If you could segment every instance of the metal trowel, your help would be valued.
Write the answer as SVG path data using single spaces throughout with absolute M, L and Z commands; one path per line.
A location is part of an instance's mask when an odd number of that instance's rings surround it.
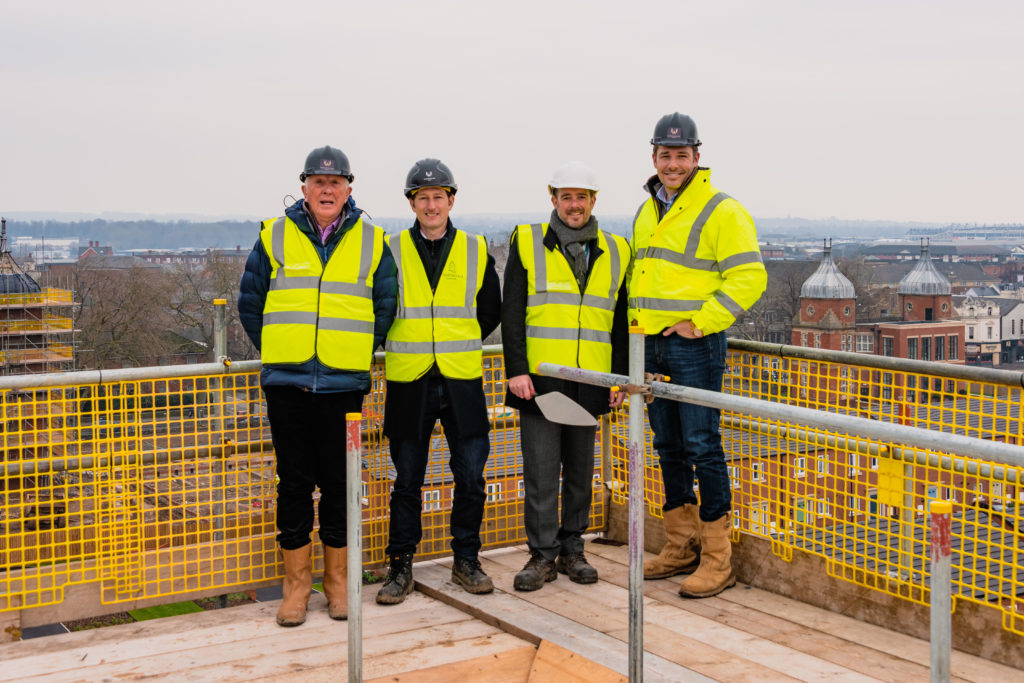
M 554 391 L 541 395 L 535 396 L 535 400 L 546 420 L 556 423 L 573 426 L 597 426 L 597 420 L 585 409 L 577 403 L 560 392 Z

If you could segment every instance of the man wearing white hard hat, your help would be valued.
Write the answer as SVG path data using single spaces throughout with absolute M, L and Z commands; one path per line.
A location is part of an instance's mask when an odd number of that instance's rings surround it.
M 589 524 L 593 484 L 596 427 L 557 424 L 544 418 L 533 398 L 557 390 L 578 403 L 595 417 L 621 404 L 625 395 L 602 388 L 531 374 L 540 361 L 604 372 L 626 373 L 628 364 L 627 348 L 626 275 L 631 253 L 626 239 L 601 231 L 592 212 L 599 188 L 593 171 L 582 162 L 570 162 L 556 170 L 548 187 L 553 207 L 549 222 L 518 226 L 513 233 L 505 272 L 501 326 L 507 382 L 506 405 L 519 410 L 525 491 L 524 520 L 531 558 L 513 580 L 515 590 L 534 591 L 563 573 L 576 583 L 596 583 L 598 571 L 585 560 L 582 536 Z M 562 503 L 561 520 L 558 515 L 560 474 Z

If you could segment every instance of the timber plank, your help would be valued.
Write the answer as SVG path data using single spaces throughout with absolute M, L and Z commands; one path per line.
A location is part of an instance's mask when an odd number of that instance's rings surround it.
M 876 651 L 898 657 L 926 668 L 930 666 L 930 644 L 926 641 L 904 634 L 892 631 L 760 589 L 751 588 L 722 596 L 738 605 L 771 613 L 807 626 L 812 629 L 833 634 L 848 641 L 859 643 Z M 1018 669 L 953 649 L 951 653 L 951 676 L 970 681 L 1024 680 L 1024 674 Z
M 67 680 L 92 680 L 164 676 L 194 680 L 223 680 L 227 678 L 250 677 L 344 663 L 347 669 L 347 625 L 343 622 L 335 622 L 323 616 L 316 622 L 292 629 L 277 629 L 285 632 L 241 642 L 232 642 L 229 647 L 219 644 L 154 654 L 39 676 L 29 676 L 22 679 L 30 681 Z M 491 637 L 507 638 L 493 627 L 471 619 L 404 632 L 373 636 L 363 639 L 364 671 L 368 660 L 375 657 L 397 664 L 405 659 L 405 652 L 413 650 L 420 652 L 433 649 L 464 651 L 459 641 L 488 642 Z M 389 669 L 380 673 L 406 670 L 413 667 Z
M 365 683 L 451 683 L 451 681 L 462 681 L 485 680 L 489 683 L 523 683 L 529 675 L 537 650 L 531 645 L 503 652 L 438 666 L 407 673 L 403 673 L 370 680 Z
M 544 683 L 550 681 L 558 681 L 562 683 L 625 683 L 628 678 L 578 655 L 547 640 L 543 640 L 539 647 L 527 680 L 536 683 Z
M 687 611 L 706 613 L 704 605 L 717 605 L 736 618 L 719 615 L 712 618 L 744 628 L 739 622 L 745 621 L 751 632 L 768 637 L 757 630 L 773 620 L 781 620 L 793 624 L 807 636 L 780 626 L 780 635 L 772 639 L 884 680 L 903 680 L 902 672 L 910 678 L 926 677 L 930 662 L 930 646 L 926 641 L 760 589 L 744 586 L 742 590 L 730 589 L 711 599 L 685 600 L 675 597 L 675 604 Z M 951 654 L 951 674 L 958 679 L 977 681 L 1024 679 L 1019 670 L 966 653 L 954 650 Z M 613 570 L 607 579 L 628 586 L 628 575 L 616 578 L 612 567 L 603 563 L 621 564 L 624 572 L 628 572 L 628 547 L 591 543 L 586 547 L 587 553 L 602 559 L 591 560 L 595 565 Z M 676 588 L 683 577 L 645 582 L 644 595 L 660 597 L 675 594 Z M 739 610 L 731 610 L 713 600 L 735 605 Z
M 525 602 L 522 597 L 531 593 L 510 594 L 498 588 L 490 595 L 476 596 L 469 594 L 447 581 L 449 574 L 446 567 L 437 566 L 417 568 L 416 577 L 423 590 L 451 605 L 471 611 L 480 609 L 480 598 L 486 598 L 487 616 L 504 630 L 517 632 L 533 638 L 533 642 L 547 639 L 621 674 L 628 674 L 628 647 L 624 642 L 588 628 L 547 609 Z M 706 677 L 657 655 L 647 654 L 644 661 L 645 680 L 686 681 L 710 681 Z M 534 593 L 543 593 L 546 588 Z
M 675 591 L 676 584 L 663 580 L 645 582 L 645 593 L 677 608 L 715 621 L 850 669 L 883 680 L 904 680 L 928 676 L 928 670 L 920 665 L 791 621 L 777 615 L 777 611 L 764 612 L 744 607 L 721 597 L 692 600 L 680 598 Z M 602 579 L 628 589 L 627 568 L 598 555 L 591 558 L 592 564 L 602 572 Z
M 490 635 L 420 648 L 408 649 L 385 654 L 368 654 L 364 651 L 362 671 L 364 678 L 384 678 L 388 680 L 401 680 L 392 677 L 405 675 L 408 680 L 417 680 L 418 670 L 426 662 L 432 668 L 477 658 L 486 658 L 524 647 L 523 642 L 508 634 L 499 633 Z M 316 682 L 331 683 L 347 680 L 348 667 L 343 647 L 336 657 L 330 657 L 331 652 L 319 647 L 317 652 L 287 653 L 279 659 L 278 671 L 268 672 L 242 662 L 188 672 L 189 680 L 210 682 L 251 680 L 312 683 Z M 156 680 L 179 680 L 183 677 L 179 674 L 159 678 Z M 527 646 L 527 650 L 533 651 L 533 646 Z M 288 663 L 280 665 L 286 658 Z
M 196 642 L 212 646 L 228 646 L 236 642 L 299 633 L 313 638 L 307 627 L 331 630 L 332 639 L 339 628 L 348 638 L 345 623 L 329 620 L 324 613 L 327 600 L 317 593 L 311 600 L 307 624 L 293 629 L 282 629 L 273 621 L 280 601 L 261 603 L 61 635 L 17 643 L 2 649 L 2 656 L 10 661 L 0 673 L 0 680 L 17 679 L 29 674 L 39 674 L 82 667 L 100 660 L 111 663 L 192 648 Z M 439 624 L 465 620 L 469 617 L 455 609 L 414 593 L 400 612 L 376 605 L 370 596 L 363 596 L 364 634 L 371 635 L 402 632 Z M 20 657 L 19 651 L 28 652 L 28 656 Z

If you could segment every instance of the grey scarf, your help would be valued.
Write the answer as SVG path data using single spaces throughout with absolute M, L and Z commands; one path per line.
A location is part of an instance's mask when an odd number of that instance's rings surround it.
M 589 264 L 585 247 L 586 243 L 597 238 L 598 224 L 596 217 L 591 216 L 588 222 L 580 228 L 576 229 L 566 226 L 557 215 L 557 211 L 553 210 L 550 219 L 550 226 L 557 236 L 565 256 L 573 272 L 581 291 L 585 288 Z

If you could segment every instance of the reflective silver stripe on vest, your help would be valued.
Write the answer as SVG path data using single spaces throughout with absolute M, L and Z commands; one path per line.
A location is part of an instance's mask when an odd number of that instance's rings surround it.
M 274 255 L 274 259 L 279 263 L 279 269 L 283 269 L 285 264 L 284 259 L 284 250 L 286 217 L 280 217 L 272 223 L 271 234 L 271 244 Z
M 361 243 L 360 269 L 357 282 L 366 284 L 371 274 L 370 270 L 372 266 L 374 246 L 374 226 L 367 221 L 360 219 L 363 231 Z
M 365 284 L 331 281 L 321 283 L 320 289 L 322 293 L 333 294 L 348 295 L 368 298 L 372 298 L 372 288 Z
M 373 334 L 374 330 L 374 321 L 360 321 L 341 318 L 331 318 L 321 317 L 319 323 L 319 328 L 324 330 L 359 333 L 369 334 Z
M 704 227 L 714 211 L 721 203 L 730 198 L 726 193 L 718 192 L 707 202 L 691 226 L 686 245 L 682 254 L 664 247 L 650 247 L 638 250 L 636 260 L 647 258 L 664 260 L 677 265 L 693 269 L 709 271 L 717 269 L 721 272 L 722 268 L 716 260 L 710 259 L 697 258 L 696 254 Z
M 278 268 L 277 275 L 271 283 L 268 289 L 273 290 L 310 289 L 317 289 L 320 283 L 320 278 L 313 276 L 299 276 L 289 277 L 284 274 L 284 268 Z
M 397 249 L 391 249 L 392 255 L 396 265 L 398 280 L 397 305 L 396 318 L 407 318 L 404 304 L 405 298 L 404 294 L 405 286 L 405 278 L 402 269 L 402 234 L 401 232 L 396 235 L 398 242 Z
M 466 233 L 467 245 L 468 263 L 467 267 L 465 308 L 471 308 L 475 306 L 477 273 L 479 266 L 478 262 L 479 254 L 479 239 L 474 235 L 470 235 Z M 454 315 L 445 315 L 437 314 L 441 317 L 462 317 Z M 449 258 L 451 253 L 449 250 Z
M 610 310 L 614 309 L 614 304 L 617 295 L 621 264 L 620 256 L 617 242 L 614 237 L 606 234 L 605 241 L 609 251 L 611 277 L 606 308 Z M 586 296 L 584 303 L 587 305 L 595 306 L 595 304 L 586 304 Z
M 532 224 L 529 226 L 532 233 L 534 265 L 535 274 L 534 278 L 535 286 L 537 292 L 547 292 L 548 288 L 545 248 L 543 242 L 543 231 L 542 224 Z
M 581 297 L 574 293 L 552 292 L 545 292 L 534 294 L 527 296 L 527 307 L 535 307 L 546 304 L 559 304 L 564 305 L 579 306 L 581 302 Z
M 482 349 L 482 343 L 481 339 L 469 340 L 435 342 L 431 341 L 421 342 L 403 342 L 395 341 L 388 339 L 385 344 L 385 351 L 394 353 L 417 354 L 435 354 L 465 352 L 472 352 Z
M 745 309 L 736 302 L 736 301 L 720 290 L 713 293 L 715 300 L 719 303 L 735 317 L 739 317 L 743 313 Z
M 300 324 L 315 325 L 317 321 L 317 312 L 287 311 L 282 312 L 276 312 L 264 313 L 263 318 L 263 326 L 275 324 Z
M 407 320 L 420 319 L 442 318 L 457 319 L 476 319 L 476 315 L 475 308 L 468 308 L 457 306 L 418 306 L 414 307 L 405 307 L 400 317 Z
M 758 252 L 746 252 L 738 253 L 718 262 L 718 270 L 723 273 L 728 270 L 734 267 L 750 263 L 763 263 L 762 255 Z
M 611 332 L 581 328 L 561 328 L 535 325 L 526 327 L 526 338 L 561 340 L 573 341 L 578 340 L 605 343 L 611 344 Z
M 642 309 L 662 311 L 698 311 L 703 305 L 705 301 L 699 300 L 687 300 L 667 299 L 644 297 L 631 297 L 629 300 L 629 306 L 634 309 Z

